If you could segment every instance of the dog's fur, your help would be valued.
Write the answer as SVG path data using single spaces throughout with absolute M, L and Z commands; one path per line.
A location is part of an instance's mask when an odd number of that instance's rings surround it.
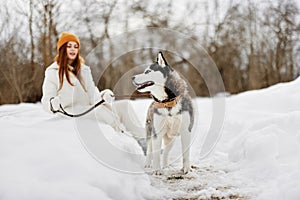
M 163 154 L 163 167 L 168 166 L 168 155 L 173 145 L 175 136 L 181 136 L 183 163 L 183 172 L 188 173 L 190 169 L 190 160 L 189 155 L 191 132 L 194 122 L 194 114 L 191 97 L 189 95 L 186 82 L 182 79 L 176 71 L 168 65 L 162 53 L 160 51 L 157 56 L 157 62 L 152 64 L 141 74 L 136 75 L 132 77 L 134 85 L 135 84 L 139 92 L 150 92 L 154 100 L 148 110 L 146 123 L 147 137 L 147 147 L 145 168 L 153 166 L 154 174 L 161 174 L 160 156 L 162 140 L 163 139 L 165 147 Z M 156 107 L 155 104 L 169 102 L 176 98 L 177 102 L 174 106 L 160 108 Z

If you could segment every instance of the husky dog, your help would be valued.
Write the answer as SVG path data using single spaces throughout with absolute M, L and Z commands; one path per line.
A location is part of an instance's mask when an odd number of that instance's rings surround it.
M 161 152 L 162 139 L 164 142 L 165 148 L 163 152 L 163 167 L 168 166 L 168 155 L 173 145 L 175 137 L 180 135 L 181 139 L 183 163 L 183 173 L 187 174 L 190 170 L 190 162 L 189 153 L 191 132 L 194 122 L 194 114 L 191 97 L 188 93 L 187 84 L 179 75 L 175 70 L 168 65 L 162 53 L 160 51 L 157 56 L 157 62 L 152 64 L 141 74 L 136 75 L 131 78 L 133 82 L 139 92 L 150 92 L 154 100 L 148 110 L 146 122 L 147 142 L 147 146 L 145 167 L 148 168 L 152 167 L 156 176 L 161 174 L 160 154 Z

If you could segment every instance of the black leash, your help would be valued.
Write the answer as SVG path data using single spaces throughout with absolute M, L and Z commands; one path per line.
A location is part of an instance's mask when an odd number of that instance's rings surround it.
M 84 115 L 88 113 L 97 107 L 105 102 L 106 101 L 102 100 L 98 102 L 92 106 L 92 107 L 85 111 L 81 113 L 77 114 L 71 114 L 67 112 L 63 109 L 62 105 L 60 103 L 60 110 L 54 110 L 51 103 L 50 104 L 50 108 L 53 113 L 60 113 L 69 117 L 79 117 Z M 51 99 L 50 100 L 51 102 Z
M 60 103 L 59 107 L 60 105 L 60 109 L 59 110 L 55 110 L 53 109 L 51 101 L 54 97 L 53 97 L 51 98 L 50 99 L 50 110 L 54 113 L 60 113 L 69 117 L 79 117 L 84 115 L 90 112 L 97 107 L 105 102 L 103 99 L 92 106 L 92 107 L 85 111 L 81 113 L 77 114 L 71 114 L 65 111 Z M 140 98 L 147 98 L 152 96 L 149 94 L 138 94 L 136 95 L 115 95 L 115 98 L 119 99 L 123 99 Z

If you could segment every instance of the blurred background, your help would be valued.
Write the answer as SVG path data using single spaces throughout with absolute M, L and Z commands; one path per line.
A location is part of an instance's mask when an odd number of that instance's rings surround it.
M 119 0 L 3 0 L 0 9 L 0 26 L 0 104 L 40 101 L 42 94 L 41 88 L 44 77 L 44 71 L 54 60 L 56 53 L 56 43 L 62 30 L 75 33 L 81 40 L 81 55 L 86 59 L 86 64 L 91 66 L 94 77 L 100 77 L 96 82 L 99 88 L 114 88 L 122 76 L 136 66 L 153 62 L 156 57 L 157 49 L 144 49 L 140 51 L 129 52 L 115 60 L 120 47 L 112 42 L 119 35 L 126 33 L 131 33 L 139 29 L 155 27 L 173 30 L 183 34 L 202 46 L 215 63 L 223 79 L 226 92 L 230 94 L 234 94 L 249 90 L 264 88 L 280 82 L 292 81 L 300 75 L 300 27 L 299 2 L 292 0 L 246 0 L 242 1 L 228 0 L 173 0 L 157 1 L 135 0 L 129 1 Z M 202 55 L 187 52 L 186 57 L 182 58 L 167 52 L 166 57 L 170 65 L 183 74 L 193 88 L 197 96 L 210 96 L 206 84 L 201 77 L 189 63 L 189 59 L 198 58 Z M 150 47 L 153 41 L 131 37 L 127 34 L 125 39 L 128 47 L 132 49 L 137 48 L 141 45 Z M 162 34 L 155 37 L 159 41 L 166 44 L 180 42 L 175 38 Z M 127 87 L 120 87 L 119 93 L 127 93 Z M 109 66 L 101 65 L 103 59 L 108 60 Z M 186 50 L 183 43 L 182 48 Z

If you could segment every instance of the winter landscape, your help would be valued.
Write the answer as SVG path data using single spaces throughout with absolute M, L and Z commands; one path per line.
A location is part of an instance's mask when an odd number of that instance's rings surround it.
M 40 103 L 23 103 L 16 105 L 0 105 L 0 199 L 9 200 L 55 200 L 144 199 L 232 199 L 293 200 L 300 199 L 300 95 L 299 91 L 300 79 L 294 81 L 275 85 L 265 89 L 250 91 L 226 97 L 225 114 L 221 136 L 212 152 L 206 157 L 201 157 L 200 153 L 204 137 L 211 125 L 212 111 L 212 98 L 195 98 L 198 110 L 197 131 L 191 146 L 191 153 L 192 171 L 186 175 L 180 174 L 181 162 L 180 158 L 173 160 L 170 166 L 163 170 L 163 175 L 155 176 L 148 172 L 143 172 L 143 165 L 144 157 L 141 149 L 134 139 L 127 134 L 116 132 L 105 124 L 98 124 L 101 131 L 90 130 L 87 122 L 85 127 L 80 125 L 80 120 L 68 119 L 46 113 Z M 95 149 L 85 142 L 84 137 L 90 134 L 102 135 L 116 147 L 121 149 L 125 152 L 121 155 L 105 152 L 113 164 L 119 164 L 120 168 L 113 167 L 95 157 Z M 131 102 L 143 123 L 146 113 L 150 100 L 137 100 Z M 94 141 L 94 144 L 102 145 L 104 141 Z M 131 156 L 138 153 L 139 157 Z M 123 170 L 123 165 L 128 170 Z M 172 153 L 174 159 L 176 154 Z
M 300 21 L 299 0 L 184 0 L 151 1 L 139 0 L 129 1 L 111 0 L 3 0 L 0 9 L 0 158 L 0 200 L 182 200 L 300 200 L 300 192 Z M 162 175 L 155 175 L 149 170 L 144 168 L 145 157 L 141 147 L 129 132 L 119 132 L 95 119 L 64 117 L 58 114 L 50 114 L 43 110 L 41 102 L 45 72 L 59 53 L 58 43 L 62 32 L 69 32 L 78 36 L 80 54 L 90 68 L 95 85 L 99 90 L 112 89 L 114 94 L 127 96 L 136 92 L 136 88 L 132 82 L 132 76 L 142 72 L 149 63 L 155 62 L 157 53 L 162 51 L 167 61 L 187 82 L 197 113 L 192 133 L 191 152 L 191 171 L 187 174 L 181 173 L 182 163 L 180 139 L 177 139 L 170 155 L 170 165 L 162 170 Z M 141 123 L 145 124 L 147 110 L 152 100 L 144 98 L 130 101 Z M 67 71 L 74 68 L 65 65 Z

